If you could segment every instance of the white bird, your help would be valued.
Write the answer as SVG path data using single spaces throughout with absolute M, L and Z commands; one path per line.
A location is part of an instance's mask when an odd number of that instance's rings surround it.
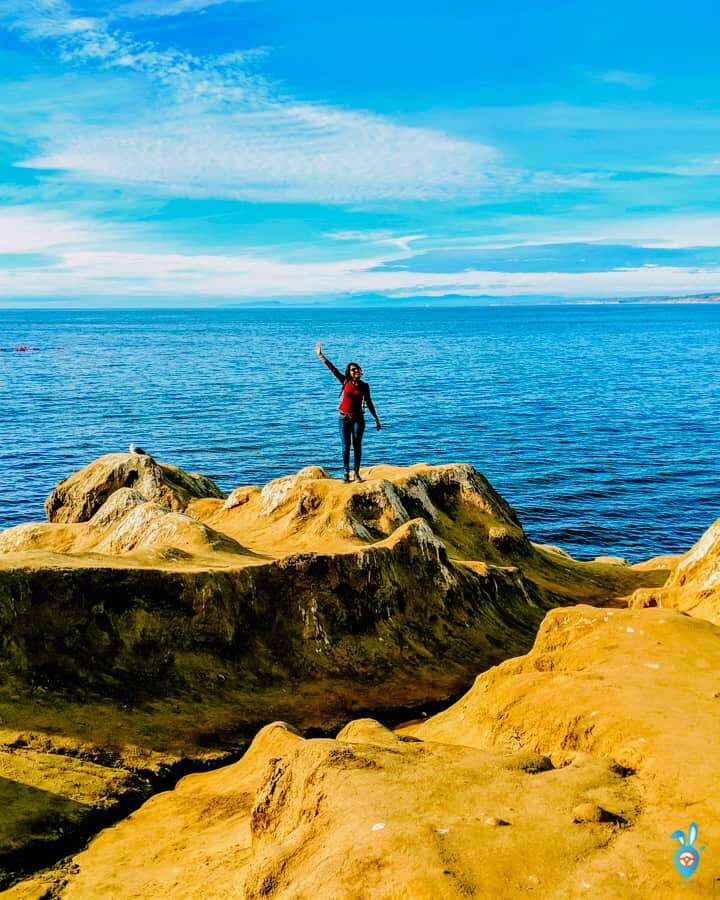
M 146 451 L 138 446 L 132 441 L 129 446 L 129 452 L 132 454 L 144 455 L 148 455 Z

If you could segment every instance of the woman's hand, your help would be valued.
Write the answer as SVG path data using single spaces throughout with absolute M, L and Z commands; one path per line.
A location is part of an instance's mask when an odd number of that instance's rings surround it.
M 382 427 L 381 423 L 379 419 L 376 419 L 376 430 L 379 431 L 380 431 Z
M 315 351 L 317 355 L 320 359 L 324 359 L 324 355 L 322 351 L 322 349 L 321 342 L 318 341 L 315 346 Z

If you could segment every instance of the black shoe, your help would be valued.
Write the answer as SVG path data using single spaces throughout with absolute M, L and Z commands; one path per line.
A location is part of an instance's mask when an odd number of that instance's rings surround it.
M 360 472 L 356 470 L 354 473 L 354 478 L 355 482 L 363 482 L 363 478 L 361 477 Z
M 349 472 L 345 472 L 342 480 L 343 480 L 344 483 L 350 483 L 350 481 Z

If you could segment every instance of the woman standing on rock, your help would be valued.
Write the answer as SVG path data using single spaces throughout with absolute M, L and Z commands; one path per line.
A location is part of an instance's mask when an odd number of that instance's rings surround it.
M 323 354 L 321 345 L 318 341 L 315 348 L 318 356 L 342 385 L 338 409 L 339 417 L 339 429 L 342 441 L 342 450 L 345 482 L 350 482 L 350 446 L 352 441 L 354 460 L 354 481 L 362 481 L 360 470 L 362 450 L 362 440 L 365 428 L 364 409 L 365 405 L 375 420 L 377 430 L 381 430 L 381 424 L 370 395 L 369 385 L 361 380 L 362 370 L 357 363 L 351 362 L 347 365 L 344 376 Z

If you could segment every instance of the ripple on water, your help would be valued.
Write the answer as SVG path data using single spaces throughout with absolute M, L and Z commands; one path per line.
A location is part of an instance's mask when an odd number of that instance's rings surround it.
M 515 507 L 532 539 L 561 545 L 582 558 L 608 553 L 634 559 L 686 549 L 720 513 L 720 400 L 716 385 L 716 350 L 720 333 L 720 306 L 657 306 L 529 307 L 462 309 L 123 311 L 5 311 L 0 326 L 0 345 L 65 346 L 62 353 L 0 354 L 0 424 L 3 437 L 0 527 L 43 517 L 42 500 L 56 482 L 101 453 L 125 449 L 131 440 L 181 467 L 212 474 L 226 491 L 239 484 L 260 483 L 312 463 L 339 472 L 336 421 L 337 385 L 313 355 L 314 342 L 321 338 L 330 357 L 341 367 L 350 358 L 361 360 L 386 427 L 379 435 L 369 428 L 365 445 L 365 462 L 467 461 L 478 467 Z

